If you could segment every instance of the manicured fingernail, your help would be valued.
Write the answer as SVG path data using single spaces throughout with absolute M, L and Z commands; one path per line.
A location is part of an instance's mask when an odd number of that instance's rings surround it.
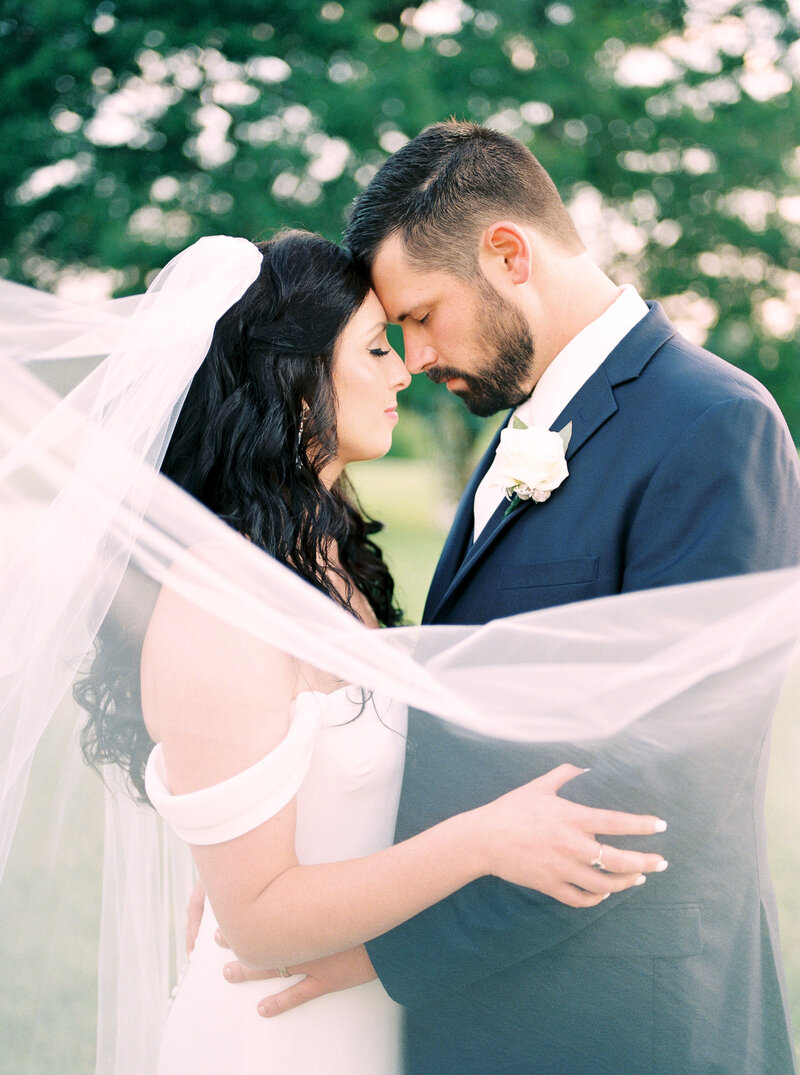
M 592 771 L 591 768 L 584 768 L 582 771 L 585 773 Z
M 657 820 L 654 827 L 654 831 L 659 833 L 666 831 L 668 826 L 666 821 L 662 820 Z
M 644 874 L 638 876 L 634 882 L 634 886 L 639 886 L 645 883 L 647 879 Z
M 608 899 L 611 894 L 612 893 L 606 893 L 600 898 L 603 900 L 604 900 Z
M 663 872 L 667 869 L 669 864 L 667 860 L 662 860 L 655 866 L 654 872 Z
M 230 965 L 226 965 L 223 969 L 223 974 L 227 981 L 232 981 L 232 971 Z
M 258 1005 L 258 1014 L 263 1017 L 267 1017 L 267 1008 L 263 1005 Z

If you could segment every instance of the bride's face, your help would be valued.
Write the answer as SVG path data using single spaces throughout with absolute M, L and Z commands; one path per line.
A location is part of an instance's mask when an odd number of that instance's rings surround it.
M 392 433 L 397 421 L 397 393 L 410 384 L 410 376 L 401 358 L 389 345 L 386 334 L 387 322 L 385 311 L 374 293 L 370 291 L 366 299 L 347 324 L 338 341 L 333 366 L 333 382 L 337 400 L 336 426 L 338 446 L 337 465 L 339 469 L 351 462 L 377 458 L 386 454 L 391 446 Z

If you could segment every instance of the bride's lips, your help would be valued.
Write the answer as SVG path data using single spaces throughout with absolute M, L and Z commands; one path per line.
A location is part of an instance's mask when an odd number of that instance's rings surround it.
M 396 406 L 387 408 L 384 412 L 391 421 L 395 423 L 399 420 Z

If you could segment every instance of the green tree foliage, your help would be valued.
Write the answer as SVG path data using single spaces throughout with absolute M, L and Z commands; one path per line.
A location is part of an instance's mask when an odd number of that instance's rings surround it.
M 800 375 L 794 339 L 800 312 L 800 117 L 798 23 L 785 0 L 571 0 L 491 0 L 471 8 L 457 0 L 429 0 L 416 8 L 379 0 L 309 3 L 304 0 L 184 0 L 173 7 L 154 1 L 6 0 L 0 15 L 0 97 L 5 151 L 0 158 L 0 272 L 17 280 L 72 293 L 78 283 L 86 295 L 98 285 L 119 294 L 138 290 L 172 254 L 202 234 L 220 232 L 265 237 L 281 226 L 304 226 L 338 239 L 349 203 L 389 153 L 427 124 L 452 114 L 502 128 L 526 142 L 552 174 L 593 253 L 616 280 L 636 282 L 645 295 L 662 297 L 681 328 L 766 382 L 800 435 Z M 418 411 L 441 406 L 445 397 L 419 378 L 409 396 Z M 478 426 L 458 406 L 458 425 L 464 448 Z

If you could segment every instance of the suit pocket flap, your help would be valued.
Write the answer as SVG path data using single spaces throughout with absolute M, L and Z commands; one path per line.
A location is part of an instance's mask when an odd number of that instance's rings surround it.
M 698 954 L 702 948 L 702 928 L 700 907 L 695 904 L 653 906 L 638 909 L 622 907 L 612 909 L 571 939 L 582 956 L 620 957 L 625 958 L 645 956 L 658 957 L 683 957 Z
M 599 557 L 585 557 L 576 559 L 569 559 L 509 566 L 501 574 L 499 588 L 504 589 L 521 588 L 537 586 L 552 586 L 582 583 L 594 581 L 598 577 Z

